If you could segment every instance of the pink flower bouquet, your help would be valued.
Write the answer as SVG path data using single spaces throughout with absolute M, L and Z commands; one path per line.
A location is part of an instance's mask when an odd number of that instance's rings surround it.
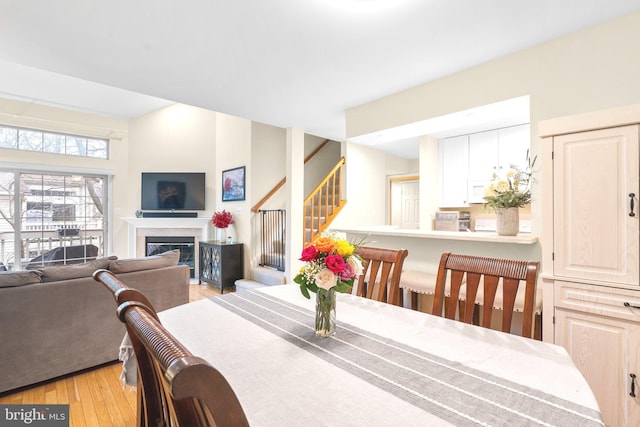
M 333 289 L 338 292 L 346 293 L 351 292 L 354 281 L 362 272 L 362 260 L 355 252 L 356 246 L 344 240 L 327 237 L 320 237 L 310 245 L 304 248 L 300 260 L 307 262 L 301 269 L 298 275 L 294 278 L 294 282 L 300 285 L 301 292 L 307 299 L 311 298 L 309 292 L 317 292 L 319 288 L 326 290 Z

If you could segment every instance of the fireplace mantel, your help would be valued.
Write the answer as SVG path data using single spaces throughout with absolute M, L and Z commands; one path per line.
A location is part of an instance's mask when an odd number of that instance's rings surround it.
M 187 235 L 195 237 L 196 245 L 201 240 L 210 240 L 211 217 L 182 218 L 148 218 L 126 217 L 123 220 L 128 223 L 128 257 L 139 257 L 144 256 L 144 238 L 151 235 L 156 236 L 160 235 L 167 236 Z

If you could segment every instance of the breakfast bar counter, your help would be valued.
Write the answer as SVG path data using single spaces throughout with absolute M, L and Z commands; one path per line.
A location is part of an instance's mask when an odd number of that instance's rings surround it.
M 521 233 L 516 236 L 501 236 L 494 232 L 468 232 L 443 231 L 412 229 L 403 229 L 398 227 L 385 225 L 380 225 L 376 226 L 349 227 L 339 228 L 335 228 L 331 230 L 352 234 L 408 237 L 426 239 L 451 240 L 494 243 L 531 245 L 538 242 L 537 236 L 527 233 Z

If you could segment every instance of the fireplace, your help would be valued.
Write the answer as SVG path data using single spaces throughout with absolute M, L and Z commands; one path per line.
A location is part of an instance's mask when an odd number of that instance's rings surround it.
M 199 263 L 199 258 L 197 255 L 197 249 L 200 242 L 210 240 L 211 222 L 211 217 L 186 218 L 147 218 L 127 217 L 123 218 L 128 224 L 128 257 L 142 257 L 146 255 L 146 237 L 176 237 L 187 236 L 194 239 L 195 275 L 194 279 L 198 279 Z
M 146 236 L 145 239 L 146 256 L 156 255 L 159 254 L 177 249 L 180 251 L 179 264 L 188 265 L 191 279 L 195 277 L 195 265 L 196 253 L 195 238 L 192 236 Z

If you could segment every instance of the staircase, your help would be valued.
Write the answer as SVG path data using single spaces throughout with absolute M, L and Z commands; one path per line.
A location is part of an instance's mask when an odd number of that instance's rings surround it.
M 303 207 L 304 219 L 303 237 L 305 246 L 327 229 L 333 220 L 347 202 L 341 198 L 345 160 L 343 156 L 327 175 L 305 199 Z M 237 291 L 251 289 L 264 286 L 278 285 L 285 283 L 284 272 L 284 264 L 272 263 L 279 256 L 273 257 L 273 249 L 264 249 L 275 247 L 280 249 L 274 252 L 280 252 L 284 261 L 284 243 L 274 245 L 274 241 L 284 242 L 285 238 L 284 221 L 273 221 L 268 219 L 261 222 L 261 259 L 258 267 L 250 269 L 250 279 L 240 279 L 235 282 Z M 284 179 L 257 204 L 252 208 L 253 212 L 261 214 L 263 218 L 273 218 L 272 213 L 283 212 L 282 210 L 263 211 L 259 209 L 279 188 L 283 187 L 286 181 Z M 305 159 L 306 163 L 311 156 Z
M 311 242 L 325 230 L 327 229 L 333 220 L 345 205 L 346 201 L 341 198 L 342 193 L 343 171 L 345 163 L 344 156 L 304 201 L 303 211 L 305 216 L 304 221 L 304 247 Z

